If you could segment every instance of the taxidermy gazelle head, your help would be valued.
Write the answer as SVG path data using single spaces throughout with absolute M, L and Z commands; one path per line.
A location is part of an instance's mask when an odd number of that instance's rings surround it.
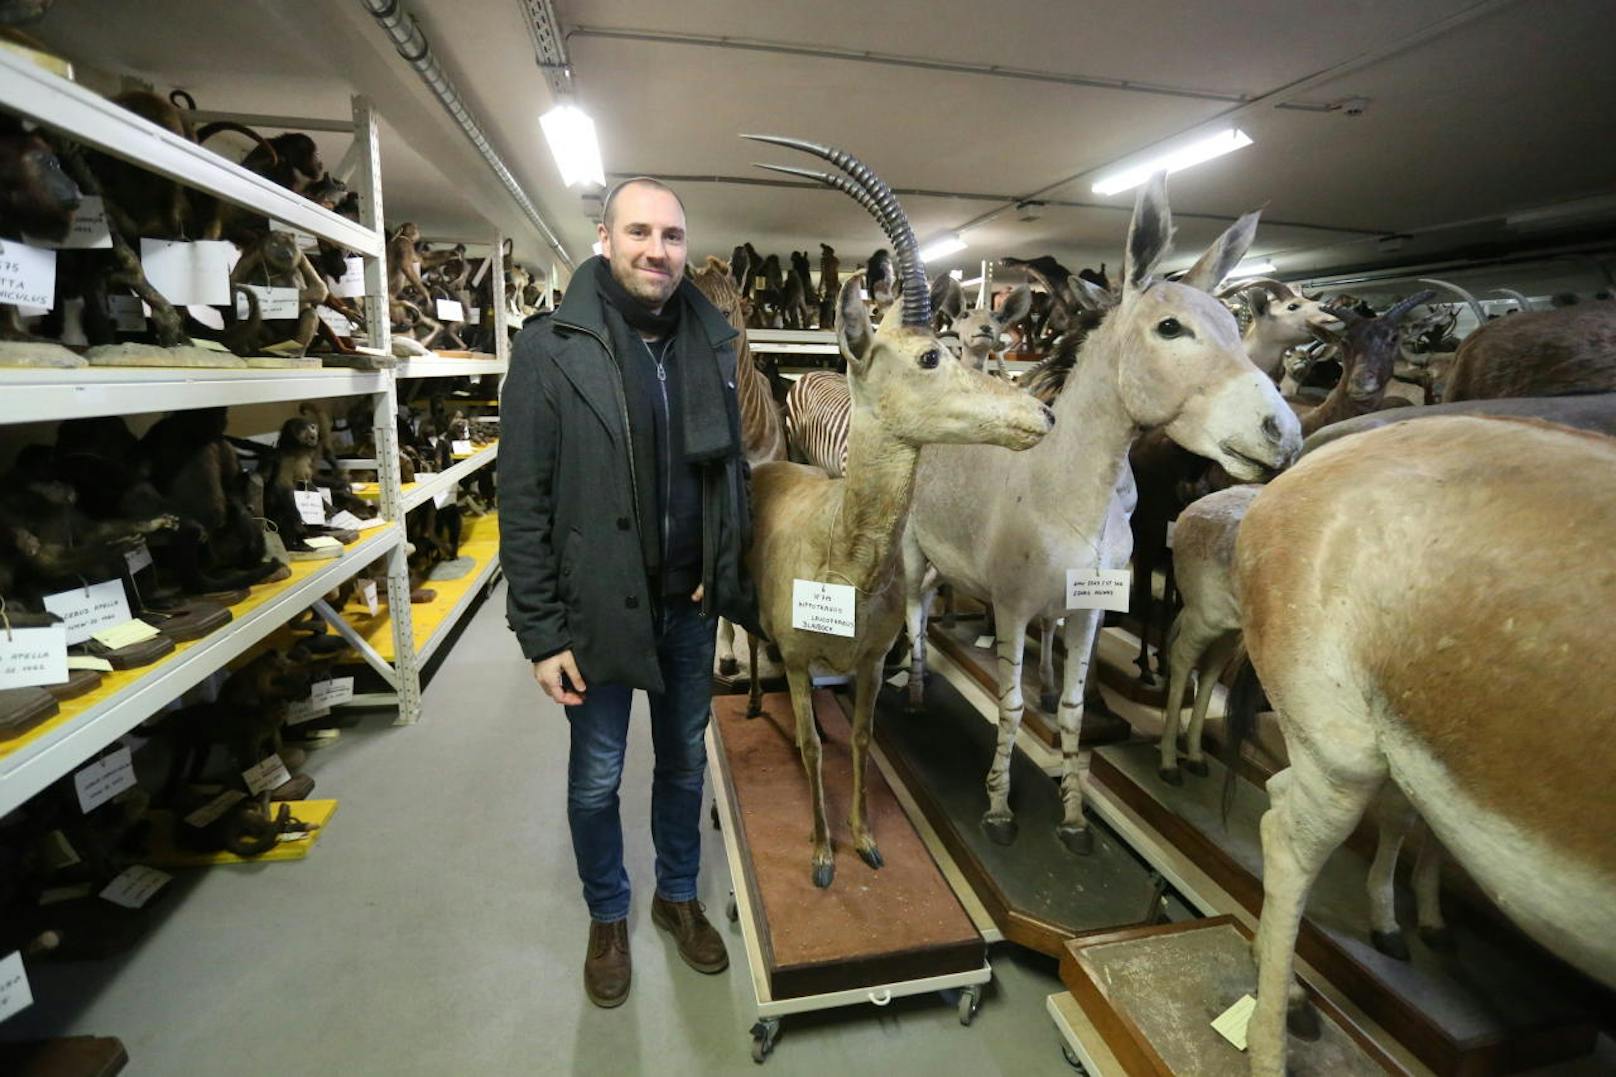
M 1219 293 L 1221 298 L 1243 297 L 1252 321 L 1245 337 L 1255 360 L 1257 351 L 1275 358 L 1271 368 L 1259 360 L 1258 365 L 1272 376 L 1279 367 L 1277 359 L 1286 349 L 1339 332 L 1343 323 L 1333 308 L 1321 300 L 1309 297 L 1282 282 L 1266 278 L 1238 282 Z
M 1174 442 L 1221 465 L 1242 482 L 1260 479 L 1291 464 L 1301 449 L 1300 423 L 1269 378 L 1255 367 L 1246 353 L 1233 314 L 1210 293 L 1243 257 L 1254 236 L 1259 213 L 1248 213 L 1230 226 L 1177 282 L 1158 278 L 1154 269 L 1170 249 L 1173 230 L 1164 174 L 1158 173 L 1141 189 L 1129 231 L 1121 300 L 1090 340 L 1106 336 L 1119 354 L 1117 385 L 1123 407 L 1138 427 L 1162 427 Z
M 997 311 L 984 304 L 966 309 L 962 286 L 951 275 L 943 274 L 934 281 L 931 289 L 935 325 L 947 321 L 961 343 L 961 359 L 970 369 L 981 370 L 990 356 L 1002 348 L 1001 340 L 1008 328 L 1025 318 L 1031 309 L 1032 295 L 1030 287 L 1022 285 L 1011 292 Z

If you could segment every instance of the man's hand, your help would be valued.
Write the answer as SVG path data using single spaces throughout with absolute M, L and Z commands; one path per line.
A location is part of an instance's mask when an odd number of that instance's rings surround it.
M 700 604 L 704 595 L 704 584 L 698 584 L 697 589 L 690 595 L 691 603 Z
M 534 663 L 535 678 L 543 690 L 553 701 L 564 706 L 582 705 L 587 687 L 574 660 L 573 653 L 570 649 Z

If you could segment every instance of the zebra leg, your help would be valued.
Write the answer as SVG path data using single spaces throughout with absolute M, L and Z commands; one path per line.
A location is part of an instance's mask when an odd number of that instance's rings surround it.
M 1066 666 L 1058 717 L 1062 756 L 1061 794 L 1063 805 L 1063 819 L 1057 830 L 1057 835 L 1070 852 L 1081 855 L 1091 853 L 1094 839 L 1083 817 L 1079 762 L 1079 745 L 1085 685 L 1092 655 L 1092 648 L 1104 613 L 1098 610 L 1074 610 L 1067 613 L 1065 630 Z
M 1052 715 L 1058 710 L 1059 696 L 1056 687 L 1054 662 L 1056 618 L 1040 618 L 1040 639 L 1039 674 L 1040 692 L 1039 709 L 1043 714 Z
M 999 703 L 999 725 L 994 758 L 987 779 L 989 808 L 982 821 L 985 832 L 996 844 L 1007 845 L 1015 841 L 1017 826 L 1009 805 L 1010 765 L 1024 710 L 1021 682 L 1026 625 L 1003 615 L 997 636 Z

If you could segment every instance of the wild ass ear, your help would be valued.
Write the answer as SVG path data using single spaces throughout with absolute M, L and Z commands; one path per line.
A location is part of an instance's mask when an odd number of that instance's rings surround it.
M 842 286 L 838 301 L 837 336 L 841 351 L 851 371 L 862 373 L 864 363 L 869 354 L 874 335 L 867 308 L 860 295 L 863 285 L 863 273 L 854 273 Z
M 1108 310 L 1116 305 L 1117 299 L 1109 290 L 1084 278 L 1074 276 L 1069 282 L 1081 308 L 1096 311 Z
M 1032 297 L 1030 286 L 1023 284 L 1012 291 L 1007 297 L 994 317 L 996 322 L 1001 328 L 1018 323 L 1026 318 L 1031 309 Z
M 1224 232 L 1188 271 L 1181 280 L 1183 284 L 1208 292 L 1214 291 L 1245 255 L 1254 238 L 1260 211 L 1253 211 L 1242 216 Z
M 1124 273 L 1125 287 L 1132 290 L 1142 290 L 1149 282 L 1153 269 L 1170 248 L 1173 230 L 1166 190 L 1165 172 L 1153 174 L 1140 191 L 1130 226 L 1125 257 Z

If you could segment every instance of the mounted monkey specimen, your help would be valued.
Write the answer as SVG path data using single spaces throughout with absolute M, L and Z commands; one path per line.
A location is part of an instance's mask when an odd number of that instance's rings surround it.
M 263 234 L 247 249 L 231 274 L 232 286 L 252 285 L 269 288 L 292 288 L 298 291 L 299 308 L 295 326 L 289 336 L 282 336 L 261 326 L 254 341 L 249 327 L 258 311 L 258 304 L 250 302 L 249 325 L 247 331 L 227 334 L 227 345 L 239 355 L 256 354 L 277 341 L 269 338 L 292 339 L 299 346 L 296 354 L 302 354 L 313 340 L 318 322 L 317 307 L 329 297 L 329 290 L 323 279 L 297 245 L 290 233 L 271 231 Z M 286 324 L 292 320 L 274 320 L 278 324 Z

